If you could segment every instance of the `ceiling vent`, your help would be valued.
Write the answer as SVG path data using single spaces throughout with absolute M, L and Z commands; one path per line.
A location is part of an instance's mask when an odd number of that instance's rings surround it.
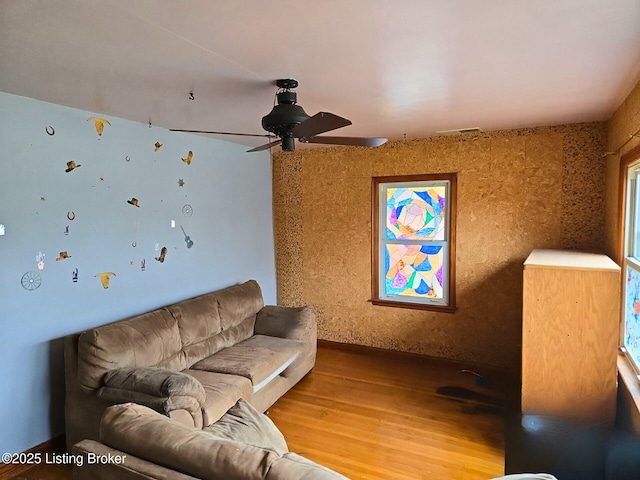
M 475 127 L 471 128 L 467 128 L 450 130 L 440 131 L 435 132 L 440 135 L 444 135 L 447 136 L 463 134 L 481 133 L 483 131 L 478 127 Z

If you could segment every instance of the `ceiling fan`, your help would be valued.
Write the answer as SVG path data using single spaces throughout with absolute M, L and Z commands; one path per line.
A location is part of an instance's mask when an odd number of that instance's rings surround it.
M 212 134 L 275 138 L 280 137 L 278 139 L 249 150 L 247 152 L 255 152 L 268 149 L 281 144 L 283 151 L 295 151 L 295 139 L 303 143 L 329 144 L 359 146 L 376 147 L 385 143 L 388 138 L 374 137 L 351 137 L 319 136 L 320 134 L 353 124 L 349 120 L 331 113 L 321 112 L 310 117 L 297 103 L 297 94 L 293 91 L 298 85 L 298 81 L 291 79 L 280 79 L 275 82 L 278 88 L 276 94 L 277 104 L 275 104 L 271 112 L 262 118 L 262 127 L 271 134 L 252 134 L 228 132 L 174 129 L 169 131 Z

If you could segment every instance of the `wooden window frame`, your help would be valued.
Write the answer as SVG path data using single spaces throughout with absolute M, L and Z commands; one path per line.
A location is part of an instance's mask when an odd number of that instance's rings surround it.
M 372 177 L 372 294 L 371 301 L 373 305 L 453 313 L 457 310 L 455 290 L 456 279 L 455 268 L 456 248 L 457 178 L 457 173 L 441 173 L 437 174 L 426 174 L 376 177 Z M 380 225 L 379 191 L 381 184 L 395 183 L 420 182 L 423 181 L 449 181 L 448 214 L 449 218 L 447 248 L 448 246 L 448 256 L 446 260 L 448 267 L 448 303 L 444 305 L 389 300 L 380 297 L 379 284 L 379 257 L 380 241 L 379 237 Z
M 619 323 L 619 340 L 618 369 L 623 379 L 632 393 L 635 402 L 640 408 L 640 397 L 632 392 L 638 392 L 638 384 L 640 380 L 640 372 L 637 366 L 630 356 L 625 347 L 624 336 L 625 312 L 626 297 L 625 296 L 626 267 L 625 245 L 626 241 L 627 199 L 628 171 L 630 167 L 636 163 L 640 162 L 640 146 L 637 146 L 621 157 L 619 166 L 618 191 L 618 223 L 617 262 L 621 268 L 621 291 L 620 293 L 621 303 Z

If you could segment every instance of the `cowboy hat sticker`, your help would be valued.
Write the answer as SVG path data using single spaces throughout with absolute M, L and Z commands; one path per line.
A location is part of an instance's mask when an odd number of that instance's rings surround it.
M 139 201 L 137 198 L 133 197 L 132 196 L 131 200 L 127 200 L 127 203 L 136 207 L 140 208 Z
M 72 256 L 67 253 L 69 252 L 65 251 L 61 251 L 59 254 L 59 257 L 56 258 L 56 261 L 62 261 L 69 258 L 72 258 Z
M 82 165 L 76 164 L 76 162 L 72 160 L 66 163 L 67 167 L 68 168 L 64 171 L 67 173 L 69 173 L 71 172 L 76 168 L 80 167 Z

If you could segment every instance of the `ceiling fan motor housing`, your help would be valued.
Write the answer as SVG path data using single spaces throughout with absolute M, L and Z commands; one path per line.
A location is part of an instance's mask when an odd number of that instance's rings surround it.
M 282 146 L 283 150 L 288 151 L 294 150 L 294 140 L 291 131 L 294 127 L 311 117 L 300 106 L 296 104 L 297 98 L 297 94 L 289 90 L 285 90 L 277 94 L 277 98 L 278 104 L 274 106 L 270 113 L 262 118 L 262 125 L 265 130 L 273 133 L 283 140 Z

